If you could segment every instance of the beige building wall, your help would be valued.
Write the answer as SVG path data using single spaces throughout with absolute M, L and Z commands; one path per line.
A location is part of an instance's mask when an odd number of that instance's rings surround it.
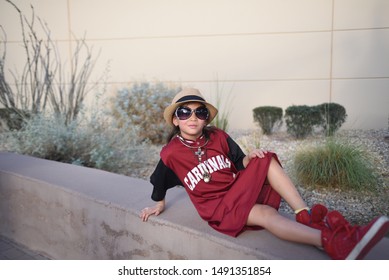
M 48 23 L 53 37 L 58 40 L 63 57 L 68 56 L 75 46 L 74 38 L 85 38 L 96 54 L 101 51 L 94 73 L 96 80 L 109 61 L 108 91 L 112 91 L 135 81 L 154 81 L 175 82 L 199 88 L 213 102 L 216 98 L 217 84 L 226 104 L 232 108 L 229 119 L 231 129 L 255 128 L 251 109 L 260 106 L 271 105 L 286 108 L 291 105 L 314 105 L 330 101 L 344 105 L 349 116 L 344 128 L 365 129 L 388 128 L 389 102 L 389 1 L 384 0 L 178 0 L 13 0 L 23 11 L 29 12 L 29 2 L 35 7 L 35 12 Z M 7 49 L 8 69 L 22 64 L 23 52 L 21 46 L 18 16 L 6 1 L 0 0 L 0 23 L 7 32 L 8 45 Z

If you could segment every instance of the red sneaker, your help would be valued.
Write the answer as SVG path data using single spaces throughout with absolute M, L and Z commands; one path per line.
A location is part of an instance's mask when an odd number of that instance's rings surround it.
M 314 204 L 310 211 L 304 210 L 300 212 L 296 215 L 296 221 L 300 223 L 304 224 L 310 227 L 321 230 L 327 227 L 324 221 L 325 216 L 326 216 L 328 211 L 326 207 L 320 204 Z
M 338 211 L 332 211 L 327 216 L 327 223 L 329 227 L 322 230 L 322 244 L 325 250 L 332 259 L 362 259 L 385 235 L 389 228 L 389 218 L 384 216 L 379 217 L 375 219 L 366 226 L 351 226 Z

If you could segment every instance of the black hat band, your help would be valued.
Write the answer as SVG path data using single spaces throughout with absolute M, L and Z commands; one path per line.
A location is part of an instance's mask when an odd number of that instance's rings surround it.
M 189 96 L 185 96 L 176 101 L 176 103 L 187 101 L 189 100 L 194 101 L 194 100 L 199 101 L 205 102 L 205 100 L 201 97 L 193 95 L 187 95 Z

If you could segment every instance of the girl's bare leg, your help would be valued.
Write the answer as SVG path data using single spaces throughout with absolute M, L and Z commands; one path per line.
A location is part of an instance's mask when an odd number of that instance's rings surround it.
M 274 158 L 272 158 L 268 171 L 267 177 L 270 183 L 274 190 L 278 192 L 282 198 L 286 201 L 293 210 L 301 209 L 307 206 L 291 180 L 282 168 Z
M 319 247 L 321 246 L 321 233 L 319 230 L 308 227 L 302 224 L 298 223 L 283 216 L 279 214 L 277 210 L 267 205 L 256 204 L 253 207 L 248 216 L 247 225 L 255 226 L 253 225 L 261 226 L 266 229 L 273 234 L 281 239 L 296 242 L 313 245 Z

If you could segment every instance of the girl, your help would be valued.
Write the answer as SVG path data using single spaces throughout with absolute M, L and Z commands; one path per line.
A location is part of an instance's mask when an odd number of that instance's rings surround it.
M 140 216 L 143 221 L 147 221 L 150 215 L 158 215 L 165 210 L 165 196 L 168 189 L 178 185 L 184 186 L 199 215 L 214 229 L 225 234 L 236 237 L 245 230 L 265 228 L 281 239 L 322 247 L 332 259 L 362 259 L 368 252 L 385 234 L 389 227 L 389 218 L 382 216 L 372 221 L 369 225 L 362 227 L 350 225 L 338 211 L 328 212 L 324 205 L 314 205 L 310 210 L 303 200 L 290 179 L 284 172 L 275 153 L 263 150 L 253 150 L 246 156 L 237 144 L 224 131 L 207 125 L 215 118 L 218 111 L 214 106 L 206 101 L 197 89 L 187 88 L 178 93 L 164 112 L 165 121 L 174 128 L 167 142 L 160 154 L 161 158 L 151 177 L 151 182 L 154 186 L 151 198 L 157 203 L 152 207 L 148 207 L 142 210 Z M 282 197 L 296 213 L 296 222 L 279 214 L 278 209 Z

